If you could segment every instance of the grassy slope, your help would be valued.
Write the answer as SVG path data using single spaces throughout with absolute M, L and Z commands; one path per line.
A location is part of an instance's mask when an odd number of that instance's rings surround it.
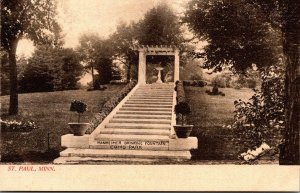
M 199 145 L 199 149 L 192 152 L 195 159 L 210 160 L 233 160 L 237 158 L 237 151 L 232 141 L 232 129 L 224 128 L 223 125 L 227 125 L 231 123 L 233 119 L 234 106 L 233 102 L 238 99 L 247 100 L 252 96 L 253 92 L 251 89 L 242 89 L 238 90 L 229 88 L 218 89 L 223 92 L 227 95 L 225 96 L 211 96 L 206 94 L 205 92 L 208 88 L 211 89 L 211 87 L 206 87 L 202 88 L 196 87 L 185 87 L 186 96 L 192 107 L 192 113 L 189 119 L 189 123 L 195 125 L 191 135 L 198 137 Z
M 24 120 L 31 120 L 36 122 L 41 128 L 28 134 L 14 133 L 2 133 L 2 137 L 1 141 L 2 145 L 2 154 L 10 153 L 23 154 L 30 151 L 39 152 L 45 152 L 48 148 L 48 133 L 50 133 L 50 148 L 57 150 L 60 150 L 60 137 L 64 134 L 69 133 L 68 122 L 76 121 L 77 117 L 76 113 L 69 111 L 70 103 L 73 99 L 81 100 L 87 103 L 88 107 L 88 111 L 84 115 L 82 121 L 87 121 L 92 118 L 93 114 L 99 112 L 104 103 L 112 96 L 125 86 L 123 85 L 109 85 L 108 89 L 104 91 L 92 91 L 78 90 L 40 93 L 19 94 L 19 114 L 16 116 L 9 116 L 5 113 L 8 111 L 9 96 L 3 96 L 0 98 L 1 106 L 1 118 L 5 120 L 9 119 Z

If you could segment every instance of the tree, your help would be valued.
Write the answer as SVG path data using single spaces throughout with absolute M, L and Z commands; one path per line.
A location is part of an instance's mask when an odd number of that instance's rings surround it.
M 95 84 L 94 70 L 95 62 L 95 58 L 96 52 L 95 48 L 98 41 L 100 41 L 100 37 L 96 34 L 95 34 L 89 33 L 91 34 L 84 34 L 80 36 L 79 41 L 78 53 L 80 53 L 80 57 L 81 61 L 85 64 L 85 68 L 89 70 L 91 70 L 92 80 L 92 84 L 94 88 Z
M 181 28 L 181 24 L 179 22 L 179 18 L 169 6 L 165 3 L 162 3 L 148 11 L 145 15 L 143 19 L 138 22 L 137 32 L 137 37 L 139 44 L 146 45 L 173 45 L 178 46 L 183 42 L 183 37 Z
M 110 39 L 112 43 L 113 52 L 113 59 L 118 61 L 125 65 L 126 69 L 126 78 L 128 82 L 132 77 L 131 73 L 133 65 L 138 63 L 138 56 L 137 52 L 132 49 L 132 48 L 138 44 L 137 37 L 136 38 L 137 32 L 136 27 L 136 23 L 134 23 L 126 24 L 125 22 L 121 22 L 117 25 L 116 30 L 116 32 L 111 35 Z
M 16 56 L 16 52 L 19 40 L 24 37 L 28 38 L 32 40 L 36 43 L 48 43 L 53 41 L 51 36 L 53 29 L 55 23 L 56 7 L 55 1 L 41 0 L 1 0 L 1 47 L 8 53 L 9 57 L 10 79 L 10 99 L 9 114 L 18 114 L 18 90 L 17 75 Z
M 113 69 L 112 58 L 113 54 L 112 49 L 112 44 L 110 39 L 101 39 L 96 43 L 95 48 L 96 53 L 94 57 L 95 57 L 95 68 L 97 71 L 99 75 L 99 84 L 107 84 L 111 81 L 113 73 Z
M 221 71 L 224 64 L 230 64 L 235 71 L 242 72 L 254 62 L 259 68 L 273 64 L 276 65 L 282 53 L 286 59 L 285 102 L 285 135 L 283 144 L 280 153 L 280 164 L 299 164 L 299 116 L 300 112 L 299 65 L 299 50 L 300 2 L 291 0 L 277 0 L 273 1 L 267 0 L 244 0 L 240 1 L 220 0 L 215 1 L 209 0 L 200 1 L 194 0 L 189 3 L 187 11 L 183 19 L 188 25 L 191 30 L 200 38 L 208 41 L 209 45 L 206 47 L 204 55 L 206 60 L 205 65 L 206 68 L 214 68 L 215 71 Z
M 218 1 L 207 0 L 201 1 L 195 0 L 191 2 L 183 20 L 196 35 L 200 39 L 208 42 L 208 45 L 204 49 L 205 59 L 204 68 L 211 69 L 215 71 L 219 71 L 223 70 L 225 66 L 231 65 L 233 70 L 242 73 L 246 71 L 253 63 L 260 67 L 276 63 L 279 59 L 275 57 L 275 53 L 274 49 L 280 48 L 280 38 L 277 33 L 272 31 L 266 22 L 265 16 L 251 4 L 247 4 L 243 1 L 217 0 Z
M 94 88 L 96 84 L 96 80 L 94 73 L 95 69 L 99 73 L 99 77 L 97 81 L 100 81 L 100 84 L 104 84 L 109 83 L 112 77 L 112 44 L 110 39 L 105 39 L 100 37 L 96 34 L 83 34 L 80 38 L 79 40 L 80 44 L 78 48 L 78 53 L 80 53 L 80 57 L 82 62 L 86 64 L 85 68 L 87 69 L 91 69 L 93 82 L 93 86 Z
M 80 64 L 78 55 L 73 49 L 69 48 L 60 48 L 49 46 L 39 46 L 33 54 L 33 56 L 29 59 L 27 64 L 23 66 L 19 76 L 19 80 L 20 92 L 39 92 L 61 90 L 76 89 L 79 78 L 82 75 L 83 69 L 82 65 Z

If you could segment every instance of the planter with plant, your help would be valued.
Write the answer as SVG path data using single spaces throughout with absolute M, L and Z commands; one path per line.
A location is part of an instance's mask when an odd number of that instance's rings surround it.
M 70 111 L 76 112 L 78 113 L 78 117 L 77 122 L 73 122 L 69 123 L 69 125 L 75 137 L 76 136 L 83 136 L 87 130 L 89 125 L 89 123 L 81 123 L 80 121 L 81 115 L 87 110 L 87 106 L 84 102 L 77 100 L 75 100 L 71 102 Z
M 176 134 L 178 138 L 188 138 L 192 130 L 193 126 L 194 125 L 187 125 L 186 122 L 187 124 L 186 116 L 191 113 L 191 111 L 190 107 L 188 103 L 184 101 L 185 102 L 179 102 L 179 103 L 175 105 L 175 112 L 177 116 L 177 122 L 179 122 L 182 124 L 178 125 L 174 125 L 174 129 Z M 178 116 L 179 115 L 181 116 Z

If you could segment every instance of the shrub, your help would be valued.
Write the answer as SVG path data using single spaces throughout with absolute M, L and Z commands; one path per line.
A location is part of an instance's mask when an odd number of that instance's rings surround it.
M 32 132 L 30 131 L 38 129 L 38 127 L 36 123 L 32 121 L 27 121 L 23 122 L 12 120 L 14 121 L 6 121 L 0 120 L 1 126 L 1 132 Z
M 178 81 L 177 85 L 176 83 L 175 91 L 177 91 L 177 98 L 176 96 L 177 103 L 184 102 L 185 102 L 186 98 L 185 100 L 185 94 L 184 90 L 183 83 L 182 81 Z
M 175 83 L 177 84 L 176 85 L 175 90 L 177 91 L 177 95 L 176 100 L 177 98 L 177 103 L 175 107 L 177 107 L 178 109 L 175 108 L 176 118 L 176 122 L 179 123 L 184 123 L 185 119 L 185 116 L 178 116 L 178 114 L 179 114 L 183 115 L 184 113 L 187 114 L 191 112 L 190 106 L 189 105 L 186 100 L 185 93 L 183 85 L 183 81 L 179 81 Z
M 137 81 L 135 80 L 130 82 L 119 92 L 119 93 L 114 96 L 108 101 L 103 105 L 101 112 L 97 113 L 94 117 L 90 122 L 89 127 L 86 133 L 89 134 L 91 134 L 96 128 L 119 103 L 135 86 L 137 83 Z
M 185 123 L 185 116 L 191 113 L 191 109 L 188 103 L 186 102 L 180 102 L 176 104 L 175 107 L 175 112 L 178 117 L 179 113 L 181 116 L 181 125 L 184 125 Z
M 232 125 L 236 137 L 235 141 L 237 145 L 241 147 L 241 152 L 245 151 L 249 148 L 254 149 L 259 146 L 264 142 L 272 146 L 277 147 L 280 143 L 281 134 L 280 133 L 284 126 L 284 72 L 283 68 L 279 67 L 271 66 L 261 72 L 261 76 L 263 81 L 262 86 L 260 91 L 254 89 L 255 93 L 251 98 L 249 102 L 239 100 L 234 102 L 235 108 L 234 122 Z
M 215 84 L 212 89 L 212 91 L 208 90 L 204 91 L 209 95 L 218 95 L 225 96 L 225 94 L 223 92 L 219 91 L 218 86 Z
M 213 78 L 212 83 L 212 85 L 215 85 L 221 88 L 230 87 L 231 87 L 230 84 L 231 80 L 231 76 L 226 74 L 220 74 Z
M 78 114 L 78 124 L 80 121 L 81 114 L 82 114 L 87 110 L 87 106 L 84 102 L 77 100 L 75 100 L 71 102 L 70 111 L 77 112 Z

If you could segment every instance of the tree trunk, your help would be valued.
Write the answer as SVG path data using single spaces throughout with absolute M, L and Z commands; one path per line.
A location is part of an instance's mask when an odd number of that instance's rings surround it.
M 92 82 L 93 90 L 95 88 L 95 84 L 94 71 L 94 67 L 92 63 L 91 70 L 92 78 Z
M 279 160 L 280 164 L 289 165 L 299 165 L 299 139 L 300 117 L 300 66 L 299 62 L 300 52 L 300 44 L 299 39 L 300 28 L 299 24 L 300 19 L 298 11 L 300 7 L 299 3 L 294 3 L 298 1 L 290 0 L 287 6 L 286 19 L 286 24 L 283 31 L 285 39 L 284 44 L 284 52 L 286 56 L 287 61 L 286 74 L 286 93 L 285 114 L 286 122 L 285 129 L 285 133 L 283 133 L 284 141 L 280 150 L 280 156 Z
M 18 85 L 17 74 L 16 55 L 16 51 L 19 39 L 13 41 L 11 47 L 8 52 L 9 56 L 10 77 L 10 98 L 9 113 L 10 115 L 14 115 L 18 113 Z

